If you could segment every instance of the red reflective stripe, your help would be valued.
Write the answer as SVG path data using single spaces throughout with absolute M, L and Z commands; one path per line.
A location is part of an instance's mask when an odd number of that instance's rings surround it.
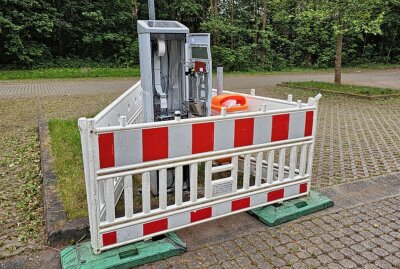
M 112 232 L 103 234 L 102 236 L 103 242 L 103 246 L 105 246 L 117 243 L 117 235 L 116 231 L 114 231 Z
M 158 220 L 143 224 L 143 235 L 147 235 L 162 231 L 168 229 L 168 219 L 166 218 L 164 219 L 162 219 Z
M 168 127 L 159 127 L 161 128 L 142 129 L 143 149 L 143 162 L 161 159 L 168 158 Z
M 290 114 L 283 114 L 281 115 L 274 115 L 272 118 L 272 129 L 271 140 L 272 142 L 277 141 L 284 140 L 288 139 L 289 125 Z
M 212 214 L 212 208 L 210 207 L 206 208 L 205 208 L 197 210 L 190 212 L 190 216 L 191 222 L 195 222 L 209 218 L 211 218 Z
M 267 194 L 267 202 L 269 202 L 284 198 L 284 189 L 277 189 L 279 190 L 272 191 Z
M 231 207 L 231 211 L 235 211 L 246 208 L 250 206 L 250 197 L 247 197 L 245 198 L 233 201 L 232 202 Z
M 308 184 L 306 183 L 302 183 L 304 184 L 300 184 L 299 191 L 299 193 L 303 193 L 307 192 L 308 188 Z
M 304 132 L 304 136 L 310 136 L 312 135 L 313 127 L 313 118 L 314 112 L 312 111 L 307 111 L 306 113 L 305 128 Z
M 112 133 L 106 133 L 102 134 L 98 134 L 99 151 L 99 156 L 100 168 L 104 168 L 113 167 L 115 166 L 114 151 L 114 134 Z
M 208 123 L 192 124 L 192 152 L 193 154 L 211 151 L 213 151 L 214 139 L 214 124 L 215 123 L 212 122 Z
M 254 118 L 247 118 L 245 119 L 239 119 L 235 120 L 235 126 L 234 143 L 234 147 L 238 147 L 251 145 L 253 144 L 254 124 Z

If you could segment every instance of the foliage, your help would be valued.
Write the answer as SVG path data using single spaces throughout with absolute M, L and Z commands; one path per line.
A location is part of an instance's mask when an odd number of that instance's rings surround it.
M 400 0 L 369 0 L 363 1 L 341 0 L 334 1 L 324 0 L 199 0 L 156 0 L 156 15 L 158 19 L 178 20 L 188 26 L 192 32 L 211 32 L 212 38 L 213 64 L 222 63 L 227 71 L 255 71 L 278 70 L 289 67 L 302 67 L 325 68 L 334 66 L 336 43 L 335 37 L 340 31 L 344 34 L 342 62 L 345 66 L 369 63 L 400 63 L 400 30 L 398 16 L 400 12 Z M 88 1 L 66 0 L 0 0 L 0 67 L 5 68 L 87 67 L 131 67 L 139 65 L 136 20 L 148 18 L 147 0 Z
M 55 10 L 50 4 L 43 0 L 0 0 L 0 64 L 20 64 L 26 66 L 32 66 L 35 60 L 41 58 L 50 58 L 50 50 L 44 41 L 50 37 L 55 25 Z

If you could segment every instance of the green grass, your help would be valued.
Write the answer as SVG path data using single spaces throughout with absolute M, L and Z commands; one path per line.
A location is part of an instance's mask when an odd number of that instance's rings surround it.
M 285 74 L 308 73 L 330 73 L 334 72 L 334 67 L 330 68 L 296 67 L 287 67 L 277 71 L 261 71 L 257 70 L 249 71 L 239 71 L 225 72 L 225 75 L 229 76 L 244 75 L 276 75 Z M 374 63 L 370 64 L 365 64 L 354 66 L 347 67 L 343 67 L 342 70 L 344 72 L 367 71 L 372 70 L 383 70 L 387 69 L 400 68 L 400 64 L 377 64 Z
M 42 79 L 52 79 L 75 78 L 85 78 L 108 77 L 136 77 L 140 76 L 139 68 L 134 68 L 54 68 L 44 69 L 22 70 L 0 70 L 0 80 L 19 80 Z
M 88 67 L 84 68 L 51 68 L 27 70 L 0 70 L 0 80 L 21 80 L 44 79 L 56 79 L 79 78 L 93 78 L 100 77 L 104 78 L 123 77 L 140 77 L 140 72 L 139 67 L 127 68 L 115 68 Z M 249 71 L 225 72 L 226 76 L 247 75 L 273 75 L 297 73 L 314 73 L 333 72 L 333 68 L 318 68 L 293 67 L 289 67 L 278 71 Z M 362 70 L 379 70 L 391 68 L 400 68 L 400 65 L 378 64 L 370 64 L 366 65 L 362 65 L 354 67 L 344 67 L 342 71 L 347 72 Z
M 308 88 L 325 90 L 338 92 L 355 94 L 371 96 L 378 95 L 395 94 L 400 92 L 393 89 L 387 88 L 369 87 L 365 86 L 349 85 L 341 84 L 343 85 L 335 85 L 334 83 L 322 82 L 308 81 L 303 82 L 292 82 L 286 83 L 289 85 Z
M 87 216 L 87 207 L 84 174 L 81 148 L 80 135 L 77 123 L 77 120 L 64 120 L 54 119 L 49 121 L 49 129 L 51 140 L 52 151 L 54 158 L 54 168 L 58 178 L 58 186 L 65 209 L 67 213 L 67 217 L 70 219 Z

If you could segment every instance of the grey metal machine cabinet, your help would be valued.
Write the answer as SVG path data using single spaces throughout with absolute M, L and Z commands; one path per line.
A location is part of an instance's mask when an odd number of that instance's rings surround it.
M 137 21 L 137 28 L 139 37 L 141 84 L 143 91 L 143 106 L 145 122 L 150 122 L 168 120 L 174 119 L 175 112 L 179 111 L 182 118 L 189 117 L 209 116 L 211 113 L 211 77 L 212 71 L 210 45 L 210 34 L 189 34 L 189 29 L 182 24 L 176 21 L 144 20 Z
M 183 118 L 209 116 L 211 115 L 212 78 L 212 67 L 210 45 L 210 35 L 201 33 L 197 34 L 189 34 L 189 28 L 176 21 L 144 20 L 138 20 L 137 29 L 139 37 L 141 84 L 143 91 L 143 109 L 145 122 L 172 120 L 178 115 Z M 158 195 L 158 173 L 151 172 L 151 190 L 154 195 Z M 171 192 L 174 188 L 174 170 L 170 168 L 167 172 L 167 186 Z M 183 166 L 183 182 L 184 188 L 189 189 L 189 166 Z

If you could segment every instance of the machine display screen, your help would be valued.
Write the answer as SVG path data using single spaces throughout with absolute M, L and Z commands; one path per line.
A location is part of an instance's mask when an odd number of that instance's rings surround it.
M 192 58 L 199 59 L 208 59 L 208 54 L 207 47 L 192 47 Z

